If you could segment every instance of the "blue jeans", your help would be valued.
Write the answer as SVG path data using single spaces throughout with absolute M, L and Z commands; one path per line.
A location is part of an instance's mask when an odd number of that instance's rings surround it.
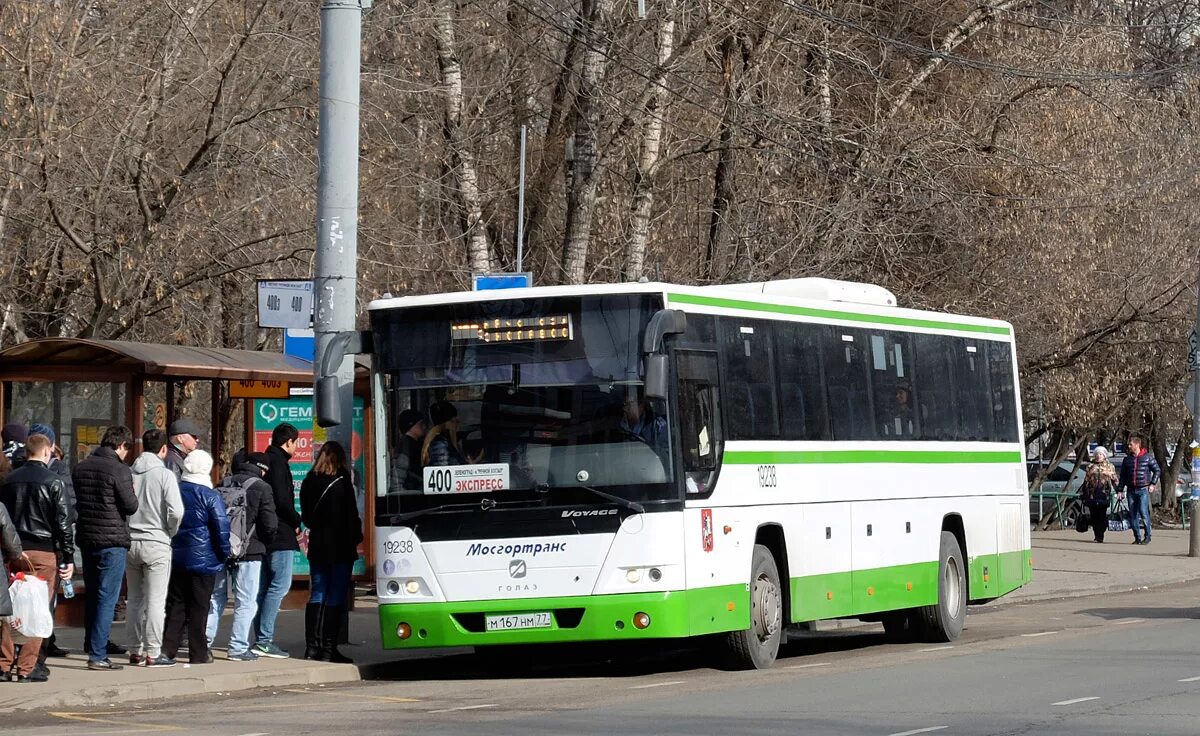
M 1151 527 L 1150 494 L 1147 488 L 1130 490 L 1128 503 L 1130 512 L 1130 519 L 1135 541 L 1141 541 L 1141 528 L 1143 521 L 1145 527 L 1144 540 L 1149 541 L 1151 537 Z
M 310 564 L 310 603 L 336 607 L 344 606 L 346 602 L 352 573 L 353 563 L 344 563 L 320 564 Z
M 295 551 L 281 551 L 269 552 L 264 559 L 258 594 L 258 614 L 256 620 L 256 641 L 261 644 L 273 641 L 276 620 L 282 603 L 292 584 L 293 564 Z
M 216 583 L 210 605 L 206 631 L 208 641 L 210 648 L 215 642 L 221 616 L 228 599 L 228 588 L 232 584 L 234 600 L 234 610 L 228 650 L 229 654 L 242 654 L 249 650 L 249 639 L 253 622 L 257 611 L 257 601 L 262 564 L 260 560 L 247 561 L 243 560 L 231 570 L 227 568 L 226 573 L 217 575 Z
M 125 573 L 128 550 L 122 547 L 107 547 L 82 550 L 83 569 L 85 585 L 85 647 L 90 661 L 102 662 L 108 660 L 107 648 L 115 611 Z

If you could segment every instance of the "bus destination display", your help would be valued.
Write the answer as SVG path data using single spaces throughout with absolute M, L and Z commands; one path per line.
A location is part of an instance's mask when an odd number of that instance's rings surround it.
M 456 342 L 473 342 L 496 343 L 560 340 L 573 340 L 573 328 L 571 316 L 567 314 L 524 318 L 500 318 L 485 320 L 474 320 L 450 324 L 452 340 Z

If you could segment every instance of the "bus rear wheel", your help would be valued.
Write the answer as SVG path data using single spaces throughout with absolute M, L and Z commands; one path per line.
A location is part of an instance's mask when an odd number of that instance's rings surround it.
M 762 545 L 756 545 L 754 549 L 750 582 L 750 626 L 747 630 L 727 633 L 724 640 L 724 658 L 729 668 L 738 670 L 765 669 L 773 665 L 777 657 L 783 631 L 783 590 L 780 584 L 778 568 L 770 549 Z
M 958 639 L 963 629 L 967 606 L 966 566 L 958 539 L 952 533 L 943 531 L 941 535 L 938 574 L 938 603 L 918 609 L 923 638 L 931 642 L 949 642 Z

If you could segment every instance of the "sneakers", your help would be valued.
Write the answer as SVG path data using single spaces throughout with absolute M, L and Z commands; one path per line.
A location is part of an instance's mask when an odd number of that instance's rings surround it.
M 145 655 L 135 654 L 129 654 L 129 664 L 132 666 L 143 666 L 149 661 L 149 657 Z
M 48 679 L 50 672 L 48 666 L 44 663 L 39 662 L 35 666 L 31 674 L 42 676 L 44 679 Z M 37 680 L 41 682 L 45 680 Z
M 237 653 L 230 653 L 227 658 L 230 661 L 250 662 L 257 661 L 260 657 L 252 651 L 246 650 L 248 651 Z
M 161 654 L 156 658 L 151 659 L 147 656 L 145 666 L 150 667 L 172 667 L 177 664 L 176 660 Z
M 278 658 L 282 659 L 290 656 L 288 652 L 280 648 L 271 641 L 257 642 L 251 650 L 259 656 L 271 658 Z
M 43 673 L 35 669 L 27 676 L 18 676 L 15 681 L 19 683 L 27 683 L 48 682 L 48 675 Z
M 94 671 L 114 671 L 123 669 L 123 665 L 117 664 L 108 659 L 100 661 L 89 660 L 87 664 L 87 669 Z

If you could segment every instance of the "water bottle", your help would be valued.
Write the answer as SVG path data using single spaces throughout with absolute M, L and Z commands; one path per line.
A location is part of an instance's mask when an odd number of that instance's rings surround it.
M 66 566 L 60 566 L 60 587 L 62 596 L 65 599 L 72 599 L 75 595 L 75 591 L 72 579 L 61 574 L 66 571 Z

